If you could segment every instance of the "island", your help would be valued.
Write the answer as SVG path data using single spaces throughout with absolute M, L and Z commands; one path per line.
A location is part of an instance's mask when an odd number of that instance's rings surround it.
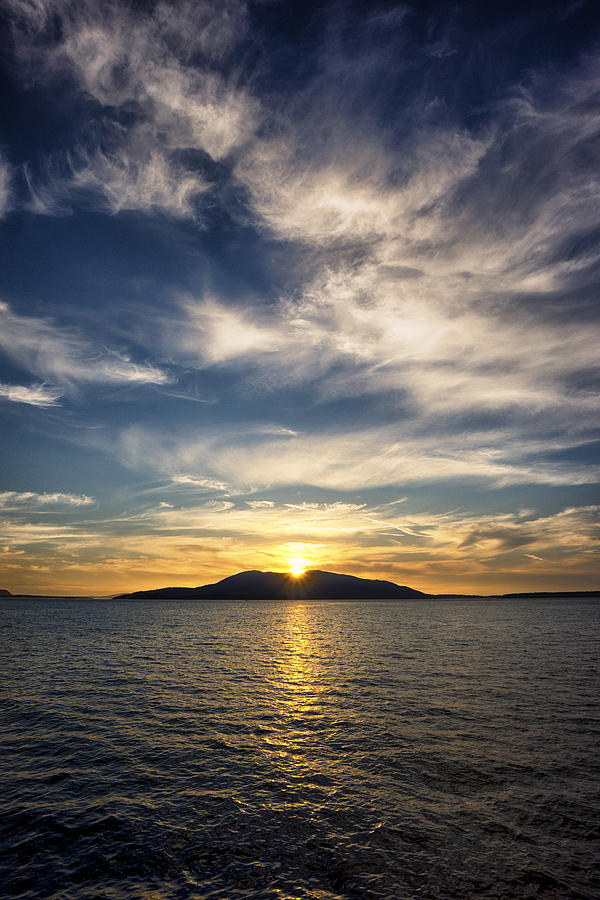
M 407 586 L 401 586 L 389 581 L 368 579 L 318 570 L 308 570 L 298 577 L 290 573 L 265 572 L 254 570 L 237 573 L 213 584 L 190 588 L 182 587 L 168 587 L 119 595 L 115 599 L 155 598 L 160 599 L 283 599 L 326 600 L 332 599 L 363 600 L 425 598 L 429 595 Z
M 299 573 L 264 572 L 257 570 L 241 572 L 223 579 L 217 583 L 194 587 L 168 587 L 125 593 L 114 596 L 90 596 L 56 595 L 48 593 L 32 594 L 12 593 L 6 589 L 0 589 L 0 599 L 13 600 L 101 600 L 162 599 L 166 600 L 189 599 L 209 600 L 216 599 L 317 600 L 393 600 L 397 599 L 446 600 L 493 600 L 588 599 L 600 599 L 600 590 L 540 592 L 518 592 L 488 595 L 478 594 L 432 594 L 384 580 L 374 580 L 318 570 L 310 570 Z

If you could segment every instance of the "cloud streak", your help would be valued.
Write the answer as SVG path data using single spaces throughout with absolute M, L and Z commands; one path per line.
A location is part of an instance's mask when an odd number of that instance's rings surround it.
M 9 401 L 39 407 L 52 407 L 60 404 L 61 393 L 53 387 L 43 384 L 33 386 L 13 385 L 0 383 L 0 397 Z
M 245 429 L 215 429 L 199 438 L 190 433 L 167 436 L 136 425 L 123 430 L 118 440 L 111 438 L 109 445 L 124 464 L 135 470 L 144 469 L 177 480 L 182 469 L 189 484 L 223 484 L 240 491 L 278 486 L 308 485 L 333 490 L 347 491 L 386 486 L 457 479 L 473 483 L 484 483 L 497 488 L 512 484 L 590 484 L 600 475 L 597 465 L 583 465 L 560 459 L 539 459 L 539 452 L 559 451 L 569 447 L 571 442 L 531 441 L 525 448 L 518 433 L 508 444 L 506 433 L 472 432 L 468 435 L 447 435 L 441 447 L 438 435 L 405 437 L 400 429 L 393 426 L 303 434 L 269 432 L 251 427 Z M 210 460 L 210 475 L 206 475 L 206 461 Z
M 10 166 L 0 152 L 0 218 L 6 215 L 11 207 L 13 194 L 12 185 L 12 174 Z
M 77 507 L 86 506 L 90 506 L 95 502 L 93 498 L 86 495 L 76 495 L 68 493 L 56 492 L 25 492 L 5 491 L 0 493 L 0 506 L 5 511 L 12 509 L 20 509 L 23 507 L 33 507 L 53 505 Z
M 164 384 L 171 380 L 167 373 L 156 366 L 133 362 L 126 353 L 96 347 L 71 329 L 61 329 L 49 320 L 15 313 L 6 303 L 0 301 L 0 349 L 19 366 L 42 378 L 47 379 L 67 388 L 77 383 L 130 384 Z M 29 393 L 17 388 L 17 394 L 10 397 L 21 396 L 26 403 L 37 397 L 37 405 L 49 405 L 41 402 L 52 397 L 56 400 L 58 396 L 51 387 Z

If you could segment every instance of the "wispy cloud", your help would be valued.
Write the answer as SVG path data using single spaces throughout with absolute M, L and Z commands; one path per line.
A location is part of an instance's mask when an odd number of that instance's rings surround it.
M 28 49 L 35 48 L 48 70 L 64 72 L 105 110 L 103 140 L 111 149 L 80 147 L 33 189 L 39 210 L 57 212 L 74 190 L 100 192 L 105 209 L 159 209 L 182 216 L 193 214 L 195 197 L 206 191 L 211 177 L 197 159 L 191 166 L 182 151 L 200 150 L 216 161 L 232 155 L 234 177 L 249 197 L 248 216 L 278 240 L 300 244 L 307 260 L 295 268 L 295 289 L 281 295 L 275 308 L 258 302 L 237 307 L 213 295 L 183 300 L 183 318 L 164 318 L 163 345 L 192 366 L 223 365 L 260 369 L 260 384 L 274 387 L 312 380 L 319 397 L 362 396 L 391 391 L 405 396 L 417 418 L 495 412 L 556 420 L 598 413 L 595 394 L 576 388 L 579 373 L 595 365 L 596 336 L 583 316 L 573 316 L 565 296 L 584 287 L 598 258 L 597 243 L 584 237 L 595 227 L 599 183 L 593 157 L 596 94 L 600 77 L 596 62 L 587 57 L 565 79 L 550 72 L 513 87 L 507 98 L 488 111 L 484 126 L 468 130 L 424 94 L 414 98 L 406 112 L 407 130 L 400 141 L 386 132 L 372 110 L 356 114 L 352 102 L 372 76 L 367 34 L 365 58 L 356 57 L 356 44 L 324 46 L 314 77 L 296 96 L 267 110 L 231 66 L 232 53 L 247 31 L 245 5 L 231 2 L 223 12 L 212 5 L 163 7 L 133 19 L 124 7 L 47 1 L 34 4 L 12 3 L 17 22 L 28 22 Z M 45 27 L 54 14 L 64 23 L 60 42 L 49 45 Z M 364 28 L 379 30 L 382 23 L 369 19 Z M 116 112 L 133 111 L 124 126 Z M 256 125 L 269 123 L 260 136 Z
M 166 372 L 151 364 L 133 362 L 126 353 L 95 346 L 73 329 L 60 328 L 48 319 L 20 315 L 12 311 L 8 305 L 0 300 L 0 349 L 19 366 L 38 376 L 66 387 L 79 382 L 146 384 L 163 384 L 172 380 Z M 59 397 L 51 394 L 52 388 L 48 386 L 38 398 Z
M 32 210 L 53 215 L 65 211 L 75 202 L 89 202 L 114 213 L 124 210 L 159 211 L 188 218 L 196 213 L 196 201 L 209 187 L 202 160 L 185 158 L 192 151 L 199 151 L 216 162 L 224 159 L 247 139 L 256 126 L 260 107 L 232 72 L 227 77 L 220 67 L 245 31 L 245 6 L 233 0 L 224 4 L 200 3 L 156 4 L 151 11 L 132 11 L 125 5 L 54 1 L 33 3 L 9 2 L 17 35 L 17 51 L 29 60 L 28 65 L 41 68 L 46 77 L 68 76 L 77 90 L 97 104 L 93 137 L 82 132 L 79 144 L 61 160 L 55 157 L 51 169 L 36 175 L 27 170 Z M 52 29 L 52 20 L 60 21 L 60 39 Z
M 258 427 L 206 429 L 201 437 L 189 432 L 170 435 L 138 426 L 129 426 L 116 438 L 110 437 L 107 444 L 125 465 L 174 478 L 184 467 L 191 482 L 220 481 L 239 491 L 277 486 L 307 485 L 343 491 L 397 484 L 443 481 L 454 479 L 500 487 L 512 484 L 590 484 L 600 473 L 596 466 L 582 465 L 558 458 L 539 459 L 540 453 L 550 454 L 570 446 L 570 441 L 530 441 L 524 446 L 518 432 L 509 442 L 507 432 L 472 431 L 468 434 L 447 434 L 441 445 L 438 433 L 407 435 L 393 426 L 296 434 L 262 430 Z M 210 460 L 210 476 L 205 473 Z
M 340 244 L 370 243 L 385 238 L 403 241 L 407 244 L 425 240 L 439 220 L 434 209 L 461 181 L 474 173 L 489 144 L 487 136 L 479 138 L 453 130 L 446 132 L 432 127 L 418 137 L 410 158 L 403 157 L 402 171 L 398 172 L 398 158 L 372 130 L 350 136 L 351 122 L 341 122 L 323 137 L 313 132 L 322 130 L 312 110 L 302 121 L 289 120 L 287 136 L 254 143 L 237 164 L 236 175 L 250 189 L 255 210 L 278 236 L 327 247 L 339 248 Z M 425 218 L 421 212 L 429 206 L 431 215 Z
M 4 216 L 11 207 L 12 197 L 12 172 L 10 166 L 0 152 L 0 217 Z
M 174 322 L 164 321 L 166 348 L 175 349 L 185 360 L 197 365 L 226 363 L 261 358 L 265 354 L 277 354 L 288 348 L 293 350 L 294 336 L 284 334 L 281 321 L 275 318 L 262 317 L 251 309 L 233 307 L 222 304 L 215 298 L 208 297 L 198 301 L 186 297 L 179 302 L 184 316 L 179 326 Z
M 219 492 L 228 490 L 229 485 L 225 482 L 211 478 L 194 476 L 186 474 L 176 474 L 172 476 L 172 482 L 176 485 L 184 485 L 199 489 L 202 491 L 217 491 Z
M 156 210 L 173 216 L 192 217 L 195 211 L 194 200 L 209 187 L 202 177 L 192 174 L 176 161 L 170 161 L 151 147 L 145 148 L 141 146 L 143 138 L 139 135 L 140 149 L 137 153 L 130 147 L 109 153 L 81 148 L 61 161 L 48 165 L 43 175 L 34 178 L 28 166 L 24 171 L 31 197 L 29 209 L 40 214 L 61 215 L 69 212 L 76 201 L 83 205 L 88 204 L 112 214 L 125 210 L 151 211 Z
M 51 386 L 43 384 L 32 386 L 13 385 L 0 383 L 0 397 L 10 401 L 40 407 L 50 407 L 59 405 L 61 394 L 57 389 Z
M 594 146 L 599 71 L 594 61 L 585 58 L 567 77 L 550 74 L 513 87 L 513 95 L 495 106 L 477 133 L 437 122 L 435 109 L 426 107 L 400 149 L 391 149 L 381 128 L 353 128 L 344 97 L 339 98 L 340 115 L 334 116 L 331 89 L 313 85 L 308 94 L 315 104 L 297 103 L 289 115 L 281 111 L 273 135 L 253 141 L 236 163 L 235 176 L 248 188 L 257 224 L 279 240 L 298 244 L 293 288 L 276 302 L 238 305 L 210 296 L 182 300 L 182 318 L 164 319 L 164 345 L 193 366 L 229 366 L 259 391 L 279 392 L 299 384 L 309 386 L 315 401 L 394 395 L 402 412 L 402 443 L 419 428 L 425 436 L 420 455 L 432 474 L 444 468 L 426 447 L 430 439 L 447 440 L 448 428 L 460 434 L 463 421 L 489 422 L 488 436 L 480 435 L 482 459 L 494 445 L 498 454 L 535 442 L 540 433 L 570 430 L 576 444 L 598 413 L 598 393 L 588 387 L 597 365 L 598 331 L 593 319 L 593 273 L 600 262 L 596 223 L 600 186 Z M 282 454 L 299 452 L 297 476 L 314 484 L 316 461 L 306 473 L 301 440 Z M 550 475 L 515 462 L 508 468 L 535 481 Z M 323 125 L 319 91 L 325 91 L 330 116 Z M 358 445 L 340 438 L 348 453 L 360 458 Z M 485 465 L 503 484 L 502 465 Z
M 94 498 L 84 495 L 77 495 L 68 493 L 56 492 L 25 492 L 5 491 L 0 493 L 0 506 L 5 511 L 12 508 L 19 509 L 23 507 L 35 507 L 53 505 L 77 507 L 84 506 L 88 506 L 94 503 Z

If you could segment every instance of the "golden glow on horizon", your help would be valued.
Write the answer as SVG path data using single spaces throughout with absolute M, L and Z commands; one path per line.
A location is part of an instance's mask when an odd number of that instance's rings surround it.
M 336 503 L 260 506 L 248 509 L 200 503 L 190 508 L 157 507 L 131 517 L 133 533 L 113 531 L 113 522 L 95 523 L 88 519 L 53 522 L 46 511 L 44 521 L 11 520 L 10 509 L 1 509 L 3 534 L 0 544 L 0 587 L 15 593 L 107 596 L 174 585 L 189 587 L 216 582 L 243 569 L 287 572 L 302 585 L 301 571 L 317 569 L 388 580 L 430 593 L 507 593 L 513 591 L 593 590 L 598 584 L 597 561 L 591 552 L 597 508 L 571 509 L 531 519 L 511 514 L 468 516 L 450 514 L 407 514 L 403 506 L 350 507 Z M 507 553 L 507 537 L 514 537 L 515 547 Z M 519 547 L 519 535 L 525 536 L 525 543 Z

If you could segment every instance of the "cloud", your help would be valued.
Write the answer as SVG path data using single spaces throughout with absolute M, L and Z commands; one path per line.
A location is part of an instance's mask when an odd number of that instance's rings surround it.
M 260 314 L 250 309 L 239 309 L 219 303 L 215 298 L 208 297 L 198 301 L 187 297 L 180 304 L 183 311 L 183 320 L 180 328 L 168 321 L 164 322 L 166 344 L 182 355 L 185 360 L 202 364 L 218 364 L 250 358 L 254 360 L 265 354 L 275 354 L 290 346 L 294 339 L 282 334 L 281 322 L 259 319 Z
M 127 354 L 96 347 L 73 330 L 59 328 L 49 320 L 28 316 L 22 316 L 12 311 L 6 303 L 0 301 L 0 349 L 18 365 L 38 376 L 53 381 L 66 388 L 74 383 L 137 384 L 164 384 L 171 380 L 167 373 L 153 365 L 133 362 Z M 36 395 L 42 399 L 54 396 L 51 388 L 44 388 L 44 393 Z
M 597 136 L 597 93 L 600 82 L 600 66 L 594 57 L 584 57 L 579 65 L 566 75 L 550 72 L 534 74 L 495 110 L 494 137 L 475 177 L 468 180 L 451 200 L 448 210 L 454 221 L 454 231 L 462 234 L 463 258 L 479 256 L 487 270 L 501 276 L 503 286 L 516 290 L 531 290 L 537 294 L 568 288 L 580 281 L 599 258 L 598 242 L 592 238 L 597 227 L 596 204 L 599 190 Z M 479 267 L 464 265 L 476 275 Z
M 323 404 L 344 398 L 396 397 L 404 437 L 423 433 L 425 443 L 487 420 L 489 432 L 480 443 L 513 450 L 535 442 L 540 433 L 572 433 L 575 443 L 591 430 L 599 405 L 597 392 L 584 388 L 597 370 L 596 271 L 600 263 L 596 207 L 600 193 L 595 136 L 600 71 L 593 59 L 585 58 L 565 76 L 550 72 L 513 87 L 508 97 L 488 110 L 484 125 L 470 132 L 454 124 L 433 105 L 407 116 L 407 133 L 398 146 L 376 121 L 353 119 L 346 96 L 334 97 L 336 78 L 327 79 L 327 62 L 305 95 L 274 111 L 275 127 L 247 145 L 235 163 L 235 175 L 248 191 L 257 227 L 289 248 L 294 264 L 290 289 L 281 291 L 277 302 L 230 302 L 213 294 L 181 301 L 182 315 L 163 320 L 163 345 L 193 367 L 225 366 L 237 373 L 244 386 L 276 396 L 292 387 L 306 386 L 314 402 Z M 512 471 L 539 480 L 532 467 L 514 463 Z M 319 465 L 307 466 L 299 455 L 298 482 Z
M 58 492 L 50 493 L 4 491 L 0 493 L 0 506 L 5 511 L 9 509 L 17 509 L 24 506 L 31 507 L 54 505 L 70 506 L 72 507 L 89 506 L 95 502 L 93 498 L 86 495 L 78 495 L 67 493 Z
M 10 209 L 12 202 L 12 174 L 10 166 L 0 152 L 0 217 L 3 217 Z
M 50 386 L 43 384 L 29 387 L 25 386 L 0 383 L 0 398 L 4 398 L 10 401 L 41 407 L 49 407 L 59 405 L 61 394 L 58 390 Z
M 234 70 L 225 76 L 222 66 L 246 31 L 246 6 L 233 0 L 223 3 L 159 3 L 146 12 L 129 10 L 125 4 L 98 4 L 91 2 L 51 2 L 25 3 L 15 0 L 8 4 L 13 13 L 17 55 L 50 78 L 67 76 L 81 96 L 93 102 L 88 111 L 95 126 L 86 126 L 71 152 L 52 161 L 50 168 L 37 177 L 28 168 L 26 174 L 31 193 L 31 210 L 52 215 L 66 212 L 74 202 L 88 202 L 114 214 L 122 210 L 161 211 L 174 216 L 195 217 L 198 200 L 210 188 L 201 158 L 190 159 L 189 153 L 199 151 L 214 161 L 222 161 L 250 137 L 260 118 L 259 104 L 239 82 Z M 60 32 L 52 27 L 52 21 L 60 23 Z
M 22 555 L 18 552 L 22 549 L 26 551 L 22 559 L 17 561 L 17 568 L 37 568 L 33 560 L 38 560 L 35 550 L 29 551 L 31 545 L 40 544 L 45 545 L 41 552 L 47 554 L 51 557 L 61 554 L 61 550 L 71 557 L 78 551 L 101 544 L 102 538 L 96 533 L 85 531 L 74 522 L 67 525 L 21 522 L 7 520 L 3 520 L 3 541 L 8 553 Z M 3 568 L 10 568 L 3 560 Z M 51 572 L 50 567 L 44 567 L 45 571 Z
M 522 526 L 516 527 L 493 526 L 471 531 L 460 545 L 463 549 L 476 546 L 487 545 L 493 545 L 497 552 L 512 550 L 535 542 L 536 538 L 534 532 L 527 532 Z
M 185 474 L 176 474 L 172 476 L 172 484 L 181 485 L 188 485 L 194 488 L 198 488 L 204 491 L 223 491 L 228 490 L 229 486 L 226 482 L 220 481 L 212 478 L 202 477 L 197 477 Z
M 63 2 L 13 3 L 14 16 L 28 27 L 20 46 L 37 49 L 38 66 L 65 74 L 102 108 L 101 139 L 76 149 L 39 184 L 30 181 L 37 209 L 54 213 L 66 209 L 74 192 L 97 194 L 104 210 L 143 209 L 193 217 L 197 198 L 209 191 L 213 176 L 196 156 L 191 164 L 185 153 L 199 151 L 218 162 L 230 158 L 235 181 L 247 194 L 249 218 L 271 238 L 299 246 L 293 285 L 281 291 L 278 303 L 248 302 L 234 305 L 212 294 L 181 300 L 182 316 L 164 317 L 162 346 L 192 366 L 233 366 L 273 390 L 296 383 L 312 383 L 319 400 L 395 392 L 419 420 L 491 412 L 553 423 L 597 414 L 598 402 L 591 391 L 572 390 L 579 372 L 595 366 L 596 333 L 584 316 L 575 315 L 569 297 L 584 288 L 599 260 L 598 243 L 589 238 L 596 222 L 599 186 L 594 143 L 599 68 L 590 56 L 565 77 L 549 71 L 516 85 L 487 114 L 483 125 L 468 130 L 421 87 L 403 107 L 405 133 L 398 135 L 383 127 L 377 113 L 387 94 L 384 86 L 375 105 L 357 105 L 378 67 L 368 49 L 375 38 L 383 59 L 390 51 L 374 18 L 366 21 L 363 43 L 346 37 L 317 51 L 314 77 L 286 101 L 260 102 L 251 77 L 233 65 L 235 49 L 249 34 L 244 4 L 158 6 L 133 18 L 124 6 Z M 54 14 L 63 23 L 60 40 L 51 43 L 44 29 Z M 411 57 L 394 61 L 394 73 L 408 69 Z M 400 36 L 405 14 L 393 24 Z
M 69 212 L 76 198 L 83 204 L 88 200 L 88 204 L 114 215 L 123 210 L 158 211 L 178 217 L 192 217 L 195 213 L 195 199 L 209 188 L 203 178 L 190 172 L 175 160 L 169 160 L 150 146 L 135 152 L 132 147 L 109 153 L 81 148 L 63 160 L 62 167 L 50 166 L 43 180 L 35 181 L 28 167 L 24 170 L 31 197 L 30 209 L 40 214 L 61 215 Z M 142 144 L 140 135 L 135 140 Z
M 166 348 L 192 365 L 226 364 L 244 372 L 246 378 L 254 369 L 260 372 L 260 387 L 274 392 L 292 384 L 311 383 L 319 400 L 392 392 L 404 397 L 415 418 L 426 422 L 485 411 L 535 420 L 538 428 L 540 415 L 549 423 L 570 420 L 580 424 L 582 415 L 598 413 L 598 397 L 593 392 L 573 390 L 573 375 L 596 367 L 597 333 L 586 321 L 542 320 L 533 313 L 508 315 L 504 311 L 477 304 L 462 279 L 449 277 L 444 283 L 426 276 L 407 288 L 375 264 L 365 264 L 358 270 L 342 272 L 324 271 L 319 279 L 305 286 L 303 298 L 283 301 L 277 308 L 237 309 L 211 300 L 185 303 L 182 323 L 164 323 Z
M 437 219 L 435 212 L 427 219 L 422 216 L 423 208 L 432 207 L 475 170 L 488 145 L 488 138 L 475 138 L 463 132 L 432 129 L 418 137 L 410 159 L 403 158 L 402 179 L 398 177 L 398 157 L 371 131 L 352 135 L 351 143 L 345 126 L 324 141 L 310 141 L 311 131 L 318 127 L 309 113 L 308 121 L 289 123 L 288 128 L 303 132 L 301 145 L 299 133 L 264 141 L 256 141 L 239 160 L 236 169 L 237 176 L 250 190 L 255 211 L 279 237 L 328 246 L 344 243 L 370 242 L 384 238 L 401 239 L 408 243 L 425 239 Z
M 223 483 L 229 490 L 244 491 L 301 485 L 344 491 L 358 490 L 383 486 L 454 480 L 500 487 L 512 484 L 589 484 L 600 475 L 597 466 L 574 463 L 550 453 L 572 445 L 569 439 L 523 443 L 518 432 L 509 440 L 506 432 L 472 431 L 468 434 L 447 434 L 441 444 L 439 434 L 405 433 L 391 425 L 342 431 L 338 428 L 327 431 L 293 434 L 254 426 L 204 429 L 201 437 L 190 431 L 167 435 L 159 431 L 135 425 L 125 428 L 117 438 L 110 438 L 105 445 L 128 467 L 158 473 L 175 481 L 184 477 L 189 484 Z M 540 453 L 548 454 L 548 458 L 539 459 Z
M 494 557 L 513 551 L 525 546 L 529 549 L 544 551 L 550 556 L 558 554 L 568 557 L 570 553 L 586 552 L 593 548 L 600 536 L 597 518 L 599 507 L 592 505 L 578 508 L 569 507 L 553 515 L 532 515 L 525 521 L 514 514 L 467 516 L 452 526 L 454 542 L 460 541 L 455 549 L 460 551 Z M 544 561 L 541 556 L 531 552 L 523 555 L 529 558 Z

